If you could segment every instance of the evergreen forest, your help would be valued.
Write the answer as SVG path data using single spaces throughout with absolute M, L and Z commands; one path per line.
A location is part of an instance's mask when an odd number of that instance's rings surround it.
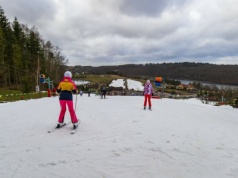
M 62 53 L 60 47 L 53 45 L 50 41 L 46 41 L 40 34 L 38 30 L 35 26 L 31 27 L 20 23 L 16 16 L 13 22 L 9 22 L 1 6 L 0 7 L 0 88 L 5 88 L 15 90 L 20 90 L 26 93 L 32 91 L 34 91 L 36 86 L 39 85 L 39 78 L 40 74 L 44 74 L 46 77 L 50 76 L 55 82 L 59 82 L 60 78 L 65 70 L 65 67 L 68 61 Z

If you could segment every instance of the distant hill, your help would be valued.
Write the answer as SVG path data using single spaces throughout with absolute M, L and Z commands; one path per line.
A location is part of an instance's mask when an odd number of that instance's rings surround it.
M 75 73 L 96 74 L 94 75 L 107 74 L 115 74 L 124 76 L 128 77 L 145 78 L 150 78 L 158 76 L 162 76 L 163 78 L 180 79 L 185 79 L 190 80 L 207 82 L 219 84 L 234 85 L 238 85 L 238 65 L 218 65 L 205 63 L 182 62 L 184 63 L 173 63 L 151 64 L 132 64 L 113 66 L 102 66 L 98 67 L 86 66 L 75 66 L 67 67 Z

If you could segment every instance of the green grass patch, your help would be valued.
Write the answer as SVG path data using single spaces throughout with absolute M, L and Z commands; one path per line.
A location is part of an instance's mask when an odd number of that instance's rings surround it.
M 1 88 L 0 91 L 0 103 L 8 102 L 12 102 L 22 100 L 36 99 L 44 97 L 47 97 L 47 92 L 42 92 L 38 93 L 34 92 L 30 93 L 22 93 L 21 91 L 17 90 L 12 90 Z

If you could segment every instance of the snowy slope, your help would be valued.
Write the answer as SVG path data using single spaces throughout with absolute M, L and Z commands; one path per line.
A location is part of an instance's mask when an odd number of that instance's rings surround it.
M 136 91 L 143 91 L 144 87 L 144 86 L 141 82 L 130 79 L 127 79 L 127 83 L 128 87 L 129 90 L 134 89 Z
M 117 80 L 113 80 L 109 86 L 116 87 L 123 87 L 124 90 L 125 88 L 125 83 L 123 79 L 115 79 Z
M 0 130 L 0 176 L 6 178 L 130 178 L 238 178 L 238 144 L 237 139 L 238 129 L 238 110 L 230 107 L 217 107 L 203 104 L 195 99 L 186 100 L 160 99 L 152 99 L 153 111 L 143 110 L 143 96 L 109 96 L 104 100 L 92 95 L 91 97 L 83 96 L 77 96 L 76 114 L 82 120 L 76 135 L 70 135 L 71 124 L 53 133 L 46 133 L 56 125 L 60 108 L 57 97 L 0 104 L 0 115 L 1 119 Z M 70 121 L 68 111 L 65 121 Z
M 129 90 L 133 90 L 132 89 L 136 91 L 143 91 L 144 87 L 142 83 L 138 81 L 130 79 L 128 79 L 126 80 L 127 84 Z M 117 80 L 113 80 L 109 86 L 118 87 L 123 87 L 125 90 L 125 81 L 122 79 L 115 79 Z

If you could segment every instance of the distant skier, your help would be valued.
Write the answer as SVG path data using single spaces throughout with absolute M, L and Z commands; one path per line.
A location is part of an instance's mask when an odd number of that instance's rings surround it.
M 65 125 L 64 120 L 64 118 L 66 110 L 66 106 L 67 104 L 68 108 L 71 118 L 71 120 L 73 124 L 73 128 L 76 129 L 79 123 L 73 105 L 73 92 L 75 95 L 76 91 L 76 86 L 74 82 L 72 80 L 72 74 L 69 70 L 64 73 L 64 77 L 57 87 L 57 91 L 59 94 L 60 95 L 59 100 L 61 108 L 60 114 L 58 119 L 58 123 L 56 127 L 57 128 L 59 128 Z
M 148 101 L 150 111 L 152 106 L 151 101 L 151 96 L 153 92 L 153 88 L 151 82 L 150 84 L 150 80 L 147 80 L 145 85 L 144 88 L 144 109 L 146 109 L 147 101 Z
M 104 85 L 102 85 L 101 90 L 101 98 L 103 99 L 104 98 L 105 100 L 106 96 L 106 86 Z

